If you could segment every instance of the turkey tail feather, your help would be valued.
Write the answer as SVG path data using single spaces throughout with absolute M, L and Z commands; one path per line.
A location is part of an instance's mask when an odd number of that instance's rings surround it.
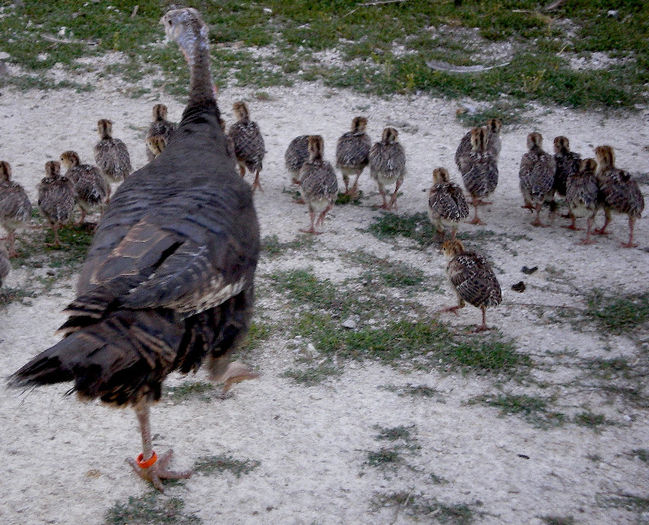
M 93 325 L 82 328 L 66 337 L 57 344 L 38 355 L 9 378 L 9 385 L 16 387 L 36 386 L 75 380 L 73 390 L 86 399 L 100 397 L 102 401 L 119 405 L 136 402 L 142 397 L 157 400 L 160 396 L 160 382 L 173 368 L 183 335 L 183 325 L 172 311 L 165 310 L 145 311 L 121 310 L 110 314 L 103 320 Z

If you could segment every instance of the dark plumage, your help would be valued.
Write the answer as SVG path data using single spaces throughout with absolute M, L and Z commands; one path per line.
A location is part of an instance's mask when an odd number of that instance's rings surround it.
M 455 239 L 458 223 L 467 217 L 469 213 L 469 208 L 467 202 L 461 189 L 457 184 L 450 182 L 450 178 L 448 172 L 445 168 L 436 168 L 433 172 L 433 185 L 429 191 L 428 208 L 429 218 L 436 228 L 437 232 L 443 234 L 445 227 L 450 227 L 452 231 L 452 237 Z
M 326 214 L 332 209 L 338 193 L 338 186 L 335 172 L 331 164 L 323 159 L 324 147 L 324 141 L 320 135 L 309 136 L 308 143 L 309 159 L 305 162 L 300 170 L 300 192 L 309 209 L 310 219 L 310 228 L 301 230 L 307 233 L 317 234 L 315 227 L 322 225 Z
M 81 164 L 80 159 L 77 153 L 73 151 L 67 151 L 62 153 L 60 159 L 62 164 L 66 167 L 66 171 L 65 176 L 74 184 L 75 199 L 81 210 L 81 216 L 78 224 L 83 224 L 87 213 L 91 213 L 96 207 L 102 211 L 108 197 L 109 187 L 101 173 L 97 167 L 87 164 Z
M 12 173 L 10 164 L 5 161 L 0 161 L 0 224 L 7 231 L 8 251 L 9 257 L 14 257 L 18 254 L 15 249 L 15 230 L 21 227 L 25 227 L 31 218 L 32 206 L 28 197 L 23 187 L 19 184 L 11 180 Z
M 58 233 L 61 225 L 71 222 L 74 210 L 75 202 L 75 195 L 73 183 L 66 177 L 60 174 L 60 163 L 55 161 L 48 161 L 45 165 L 45 169 L 46 177 L 42 179 L 38 187 L 38 206 L 43 215 L 48 221 L 54 233 L 54 245 L 59 247 L 60 243 Z
M 535 226 L 545 226 L 540 219 L 540 212 L 544 203 L 553 201 L 554 191 L 554 180 L 556 168 L 554 158 L 542 149 L 542 137 L 540 133 L 533 132 L 528 135 L 527 140 L 528 151 L 522 156 L 519 171 L 519 179 L 521 191 L 523 195 L 525 203 L 524 207 L 536 210 L 535 220 L 531 223 Z
M 97 229 L 77 284 L 77 297 L 67 308 L 68 319 L 61 328 L 66 338 L 28 362 L 10 378 L 13 385 L 28 386 L 74 380 L 74 389 L 81 398 L 97 398 L 116 406 L 134 405 L 141 427 L 144 461 L 152 457 L 149 404 L 160 399 L 162 382 L 174 369 L 184 373 L 197 370 L 206 359 L 212 378 L 231 381 L 251 376 L 244 368 L 228 366 L 228 355 L 247 332 L 253 305 L 254 276 L 259 253 L 259 229 L 250 189 L 233 170 L 226 151 L 226 138 L 219 124 L 219 112 L 214 95 L 209 68 L 208 30 L 195 9 L 170 10 L 162 20 L 169 38 L 175 40 L 185 53 L 192 73 L 189 101 L 173 139 L 159 157 L 129 177 L 116 192 Z M 162 491 L 161 478 L 188 477 L 189 473 L 168 472 L 169 452 L 150 467 L 131 461 L 134 470 Z
M 167 106 L 163 104 L 155 104 L 152 111 L 153 120 L 150 125 L 145 138 L 147 148 L 146 152 L 148 161 L 152 161 L 160 152 L 156 153 L 160 145 L 164 148 L 171 137 L 177 126 L 176 124 L 167 120 Z M 157 136 L 157 139 L 151 141 L 149 140 Z M 150 147 L 153 143 L 154 148 Z
M 636 219 L 641 216 L 645 203 L 637 182 L 633 180 L 627 171 L 616 168 L 614 152 L 612 146 L 598 146 L 595 150 L 598 163 L 596 175 L 600 191 L 600 195 L 605 212 L 605 222 L 602 227 L 594 232 L 598 234 L 607 234 L 606 229 L 611 219 L 612 212 L 626 214 L 629 222 L 629 239 L 627 243 L 623 243 L 622 247 L 628 248 L 637 246 L 633 241 L 634 226 Z
M 255 174 L 255 178 L 252 185 L 253 190 L 262 188 L 259 182 L 259 174 L 262 168 L 262 163 L 265 153 L 264 139 L 256 122 L 250 120 L 248 107 L 243 101 L 233 103 L 233 108 L 237 121 L 231 125 L 228 134 L 234 144 L 235 155 L 239 166 L 241 177 L 244 177 L 246 169 Z
M 369 154 L 370 176 L 377 182 L 378 188 L 383 200 L 381 208 L 388 209 L 396 208 L 396 203 L 399 189 L 403 182 L 406 172 L 406 159 L 404 147 L 398 142 L 398 132 L 395 128 L 387 127 L 383 130 L 381 141 L 374 144 L 371 148 Z M 386 198 L 385 186 L 395 184 L 395 189 L 391 197 L 389 203 Z
M 478 216 L 478 206 L 490 202 L 482 200 L 490 195 L 497 187 L 499 174 L 496 155 L 488 149 L 487 134 L 485 128 L 476 127 L 471 130 L 470 135 L 471 151 L 462 151 L 458 156 L 456 152 L 456 161 L 463 179 L 464 186 L 471 196 L 474 209 L 474 216 L 470 223 L 475 224 L 485 224 Z
M 567 189 L 567 180 L 570 176 L 579 172 L 581 159 L 580 154 L 570 151 L 570 147 L 569 140 L 563 136 L 559 136 L 554 138 L 554 156 L 555 164 L 554 189 L 558 195 L 565 197 Z
M 599 190 L 597 180 L 595 173 L 597 166 L 596 160 L 588 158 L 580 162 L 580 168 L 577 173 L 572 173 L 567 177 L 566 192 L 566 201 L 569 207 L 572 221 L 571 225 L 565 227 L 569 229 L 578 229 L 576 226 L 576 218 L 587 217 L 587 233 L 586 238 L 581 241 L 582 244 L 590 244 L 595 241 L 590 239 L 592 224 L 600 204 L 599 199 Z
M 502 300 L 501 287 L 489 263 L 484 256 L 478 253 L 465 251 L 461 242 L 457 240 L 449 240 L 443 244 L 442 249 L 446 256 L 450 259 L 447 268 L 447 275 L 456 292 L 459 305 L 443 309 L 443 311 L 456 311 L 464 307 L 466 302 L 482 310 L 482 324 L 476 331 L 487 330 L 486 321 L 486 309 L 500 304 Z
M 363 170 L 369 163 L 369 152 L 372 145 L 370 138 L 365 131 L 367 126 L 367 118 L 358 116 L 352 120 L 351 130 L 343 134 L 337 141 L 336 156 L 336 167 L 341 170 L 345 187 L 345 193 L 350 194 L 349 183 L 349 176 L 356 176 L 351 189 L 351 194 L 356 194 L 358 187 L 358 180 Z

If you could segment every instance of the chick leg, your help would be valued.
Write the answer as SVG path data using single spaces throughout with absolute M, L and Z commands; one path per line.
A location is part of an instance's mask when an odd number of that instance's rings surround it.
M 18 254 L 15 248 L 15 238 L 16 236 L 14 231 L 8 233 L 7 238 L 7 249 L 9 258 L 13 258 L 17 256 Z
M 140 466 L 137 461 L 131 458 L 126 459 L 137 475 L 143 479 L 152 483 L 159 491 L 164 492 L 161 479 L 187 479 L 192 475 L 192 471 L 187 471 L 177 472 L 168 470 L 167 467 L 173 455 L 173 451 L 169 450 L 150 466 L 146 467 Z M 143 452 L 141 458 L 146 463 L 154 454 L 152 447 L 151 433 L 149 415 L 149 405 L 146 401 L 136 405 L 135 409 L 141 431 Z
M 315 212 L 314 210 L 310 208 L 309 210 L 310 218 L 310 228 L 308 229 L 300 229 L 301 232 L 313 234 L 318 234 L 321 232 L 316 231 L 315 226 Z
M 387 209 L 397 209 L 396 200 L 397 202 L 398 192 L 403 182 L 403 179 L 398 179 L 396 183 L 394 192 L 390 199 L 389 208 Z
M 490 329 L 486 324 L 486 307 L 482 306 L 484 307 L 481 307 L 482 315 L 482 324 L 478 327 L 477 327 L 475 331 L 476 333 L 490 330 Z
M 257 188 L 258 189 L 263 192 L 263 190 L 259 181 L 259 178 L 260 170 L 257 170 L 255 176 L 255 178 L 252 185 L 252 189 L 254 192 Z
M 571 224 L 567 226 L 562 226 L 563 228 L 568 229 L 574 230 L 576 231 L 581 229 L 576 226 L 576 218 L 574 214 L 570 213 L 569 216 L 570 219 L 571 217 Z
M 331 204 L 326 207 L 324 211 L 322 211 L 318 218 L 316 222 L 316 226 L 322 226 L 326 215 L 332 208 L 334 206 Z
M 534 220 L 531 224 L 538 227 L 538 226 L 543 227 L 548 226 L 540 220 L 540 214 L 542 207 L 542 203 L 539 204 L 537 204 L 535 208 L 536 212 L 536 216 Z
M 591 216 L 587 218 L 587 228 L 586 237 L 579 243 L 582 244 L 587 245 L 596 243 L 596 241 L 591 239 L 591 232 L 592 224 L 594 220 L 594 215 Z
M 347 173 L 345 171 L 342 175 L 344 184 L 345 184 L 345 195 L 349 194 L 349 177 Z
M 607 208 L 605 211 L 605 221 L 602 227 L 599 229 L 594 230 L 593 234 L 594 233 L 598 235 L 607 235 L 606 229 L 611 220 L 611 213 Z
M 633 243 L 634 225 L 635 221 L 635 217 L 630 216 L 629 219 L 629 239 L 627 243 L 622 243 L 621 246 L 625 248 L 631 248 L 636 247 L 639 245 Z
M 355 179 L 351 189 L 351 195 L 355 197 L 357 196 L 358 192 L 358 183 L 360 176 L 361 172 L 358 172 Z
M 452 312 L 456 315 L 458 315 L 457 310 L 461 309 L 465 306 L 465 302 L 458 294 L 458 304 L 454 306 L 448 307 L 443 308 L 438 311 L 440 313 L 448 312 Z
M 472 204 L 474 208 L 474 215 L 473 219 L 468 223 L 471 224 L 482 225 L 486 224 L 478 217 L 478 213 L 479 199 L 475 198 L 474 198 L 472 202 Z

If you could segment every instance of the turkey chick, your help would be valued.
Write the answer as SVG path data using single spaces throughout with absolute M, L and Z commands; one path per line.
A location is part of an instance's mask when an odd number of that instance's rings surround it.
M 444 168 L 440 167 L 433 170 L 433 186 L 429 189 L 428 210 L 428 214 L 431 221 L 439 234 L 443 235 L 446 227 L 450 227 L 452 232 L 452 238 L 455 239 L 458 225 L 458 223 L 469 215 L 469 210 L 467 202 L 461 188 L 457 184 L 450 182 L 450 177 L 448 171 Z
M 80 159 L 77 153 L 73 151 L 66 151 L 59 156 L 61 163 L 66 169 L 65 177 L 71 181 L 74 187 L 75 199 L 81 210 L 81 215 L 78 225 L 84 224 L 87 214 L 98 208 L 102 214 L 108 195 L 109 187 L 106 181 L 97 167 L 87 164 L 81 164 Z
M 445 241 L 442 246 L 442 251 L 449 260 L 447 267 L 447 275 L 456 293 L 458 300 L 458 305 L 441 309 L 442 312 L 452 311 L 457 314 L 457 310 L 463 308 L 466 302 L 482 310 L 482 324 L 477 328 L 476 332 L 488 330 L 486 323 L 486 309 L 500 304 L 502 300 L 501 287 L 488 261 L 483 255 L 476 252 L 465 251 L 463 244 L 457 239 Z
M 381 208 L 388 210 L 397 208 L 396 203 L 399 189 L 403 182 L 406 172 L 406 159 L 404 147 L 398 142 L 398 132 L 395 128 L 387 127 L 383 131 L 381 141 L 374 144 L 370 149 L 369 156 L 370 176 L 377 182 L 378 188 L 383 200 Z M 385 186 L 395 184 L 395 189 L 391 197 L 389 203 L 386 198 Z
M 336 175 L 333 166 L 327 161 L 323 159 L 324 149 L 324 141 L 320 135 L 313 135 L 308 138 L 309 159 L 305 162 L 300 170 L 300 192 L 309 209 L 310 219 L 310 228 L 300 230 L 306 233 L 317 234 L 315 227 L 322 225 L 326 214 L 332 209 L 338 193 L 338 187 Z
M 542 134 L 535 132 L 528 134 L 527 141 L 528 151 L 521 158 L 519 173 L 520 188 L 525 201 L 524 208 L 535 210 L 536 215 L 532 225 L 537 226 L 546 226 L 540 219 L 540 212 L 544 202 L 553 202 L 554 190 L 554 180 L 556 167 L 554 158 L 542 149 Z M 553 213 L 551 210 L 551 218 Z
M 358 116 L 352 119 L 351 130 L 343 134 L 337 141 L 336 156 L 336 167 L 340 169 L 345 186 L 345 194 L 357 195 L 358 190 L 358 180 L 363 170 L 369 163 L 369 153 L 372 145 L 370 138 L 365 131 L 367 126 L 367 118 Z M 350 192 L 349 181 L 349 176 L 355 176 L 355 179 Z
M 38 186 L 38 205 L 43 215 L 48 221 L 54 233 L 54 246 L 59 248 L 60 244 L 58 231 L 62 224 L 66 224 L 70 222 L 73 214 L 75 204 L 74 191 L 74 187 L 71 181 L 67 177 L 60 175 L 60 163 L 55 161 L 48 161 L 45 165 L 45 178 L 43 178 Z
M 12 171 L 11 166 L 7 161 L 0 161 L 0 223 L 7 232 L 8 250 L 9 257 L 13 257 L 17 256 L 17 252 L 15 248 L 16 229 L 26 227 L 31 218 L 32 206 L 28 197 L 23 187 L 19 184 L 11 180 Z
M 233 104 L 233 110 L 238 121 L 232 125 L 229 130 L 228 135 L 234 143 L 235 153 L 241 176 L 244 177 L 246 169 L 256 175 L 251 188 L 254 190 L 261 187 L 259 180 L 259 175 L 262 168 L 262 163 L 265 153 L 265 146 L 263 137 L 256 122 L 250 120 L 248 107 L 245 102 L 240 101 Z

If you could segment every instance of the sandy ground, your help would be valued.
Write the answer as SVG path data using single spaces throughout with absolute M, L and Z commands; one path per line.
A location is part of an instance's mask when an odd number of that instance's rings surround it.
M 262 377 L 236 386 L 230 399 L 162 401 L 152 412 L 156 449 L 175 448 L 174 467 L 188 468 L 201 456 L 225 454 L 261 462 L 255 470 L 238 478 L 231 474 L 197 475 L 159 497 L 179 496 L 185 503 L 184 513 L 197 515 L 205 523 L 389 523 L 434 522 L 444 515 L 415 513 L 411 504 L 376 506 L 377 495 L 405 492 L 411 501 L 469 505 L 478 523 L 543 523 L 541 516 L 573 517 L 576 523 L 648 523 L 649 514 L 605 502 L 622 494 L 648 497 L 649 468 L 629 451 L 649 447 L 648 411 L 616 400 L 608 402 L 599 392 L 559 388 L 561 409 L 569 414 L 585 407 L 617 423 L 599 431 L 571 424 L 544 431 L 515 416 L 499 417 L 497 409 L 466 402 L 475 396 L 497 391 L 492 380 L 471 375 L 442 374 L 436 371 L 405 373 L 373 363 L 344 363 L 344 374 L 314 387 L 303 387 L 280 375 L 293 365 L 298 350 L 287 346 L 290 338 L 281 329 L 249 356 Z M 627 357 L 632 364 L 639 350 L 625 337 L 602 339 L 591 326 L 581 330 L 553 321 L 550 308 L 542 316 L 522 304 L 582 305 L 576 290 L 647 291 L 649 234 L 646 218 L 636 224 L 637 249 L 618 249 L 627 234 L 626 220 L 616 217 L 609 237 L 590 247 L 574 244 L 583 235 L 558 228 L 533 229 L 530 215 L 519 207 L 518 166 L 528 132 L 535 128 L 545 136 L 548 149 L 554 135 L 567 134 L 574 150 L 589 156 L 597 144 L 610 143 L 616 148 L 618 164 L 635 174 L 646 173 L 649 159 L 648 111 L 626 116 L 579 113 L 564 109 L 529 108 L 534 124 L 504 128 L 499 183 L 491 206 L 483 212 L 489 231 L 528 236 L 522 240 L 478 244 L 494 261 L 505 294 L 502 307 L 489 312 L 488 321 L 516 341 L 518 350 L 535 358 L 549 351 L 574 350 L 579 357 Z M 151 489 L 131 473 L 124 459 L 140 452 L 140 440 L 134 414 L 64 397 L 67 384 L 27 392 L 4 390 L 0 399 L 0 449 L 4 470 L 0 480 L 0 522 L 6 524 L 103 524 L 107 509 Z M 458 103 L 424 97 L 381 99 L 309 85 L 267 90 L 270 100 L 256 100 L 248 90 L 226 89 L 220 95 L 220 107 L 230 121 L 232 101 L 245 97 L 265 136 L 268 151 L 261 180 L 265 191 L 255 196 L 263 236 L 276 234 L 281 241 L 292 240 L 309 220 L 305 208 L 292 203 L 282 156 L 289 141 L 298 134 L 318 132 L 325 137 L 325 157 L 333 159 L 336 138 L 347 129 L 354 114 L 369 117 L 368 131 L 375 141 L 388 123 L 398 128 L 408 155 L 408 172 L 398 213 L 424 212 L 433 167 L 446 166 L 458 181 L 452 154 L 465 129 L 454 118 Z M 127 98 L 106 80 L 92 93 L 3 91 L 0 97 L 0 157 L 13 163 L 14 176 L 33 197 L 45 163 L 69 148 L 79 151 L 82 161 L 91 161 L 97 119 L 112 118 L 114 135 L 127 142 L 136 168 L 145 164 L 144 139 L 154 98 Z M 353 273 L 338 257 L 341 250 L 362 250 L 420 267 L 432 281 L 444 275 L 445 261 L 433 248 L 413 251 L 411 242 L 387 243 L 361 231 L 380 213 L 370 206 L 380 200 L 366 172 L 360 183 L 366 197 L 362 206 L 338 207 L 332 212 L 311 253 L 260 262 L 259 278 L 279 268 L 312 268 L 316 275 L 338 281 Z M 72 279 L 26 304 L 15 302 L 0 310 L 0 369 L 9 375 L 35 354 L 57 341 L 54 331 L 64 320 L 61 310 L 74 296 Z M 383 470 L 367 464 L 367 453 L 387 445 L 376 439 L 377 427 L 410 426 L 419 449 L 406 455 L 408 465 Z M 416 297 L 432 311 L 456 300 L 446 283 L 441 294 L 428 291 L 425 284 Z M 437 389 L 437 397 L 401 397 L 381 386 L 425 385 Z M 544 373 L 552 382 L 568 384 L 577 372 L 560 357 Z M 462 327 L 479 321 L 479 311 L 468 308 L 444 320 Z M 270 298 L 260 297 L 260 310 L 267 319 L 280 320 L 285 314 Z M 180 119 L 183 102 L 160 98 L 168 105 L 171 119 Z M 566 284 L 551 282 L 546 267 L 561 268 Z M 513 293 L 509 286 L 524 278 L 529 286 L 524 294 Z M 15 271 L 6 286 L 19 287 L 25 272 Z M 539 272 L 528 277 L 519 272 L 522 265 L 539 266 Z M 185 379 L 174 375 L 167 384 L 178 385 Z

